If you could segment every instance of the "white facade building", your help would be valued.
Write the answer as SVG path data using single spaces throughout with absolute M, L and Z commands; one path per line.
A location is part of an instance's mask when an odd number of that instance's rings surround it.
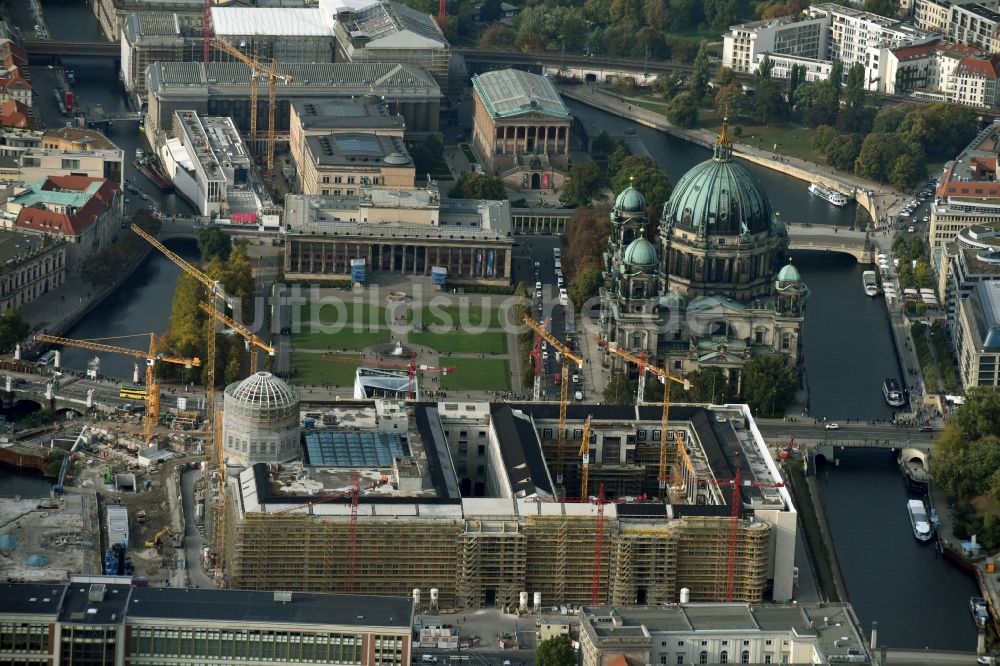
M 858 62 L 866 68 L 866 90 L 878 91 L 885 76 L 884 65 L 886 49 L 925 43 L 937 39 L 936 35 L 907 25 L 897 20 L 832 3 L 823 3 L 809 8 L 807 12 L 810 17 L 827 17 L 829 33 L 826 40 L 827 49 L 826 54 L 819 57 L 828 60 L 841 60 L 845 66 L 845 71 Z
M 829 79 L 833 64 L 832 62 L 818 59 L 774 54 L 767 54 L 772 65 L 772 77 L 777 78 L 789 78 L 792 66 L 797 65 L 804 68 L 806 81 L 811 83 Z M 754 72 L 763 58 L 764 54 L 759 54 Z
M 160 148 L 160 155 L 166 170 L 180 193 L 193 203 L 201 215 L 226 215 L 233 212 L 259 213 L 260 205 L 252 187 L 252 166 L 246 149 L 230 117 L 200 117 L 195 111 L 178 111 L 174 113 L 173 132 L 174 138 L 168 139 Z M 251 200 L 250 210 L 243 210 L 247 199 Z
M 881 91 L 891 94 L 908 94 L 927 99 L 934 99 L 983 108 L 995 106 L 997 102 L 997 90 L 998 60 L 978 48 L 939 39 L 928 43 L 887 50 L 884 59 L 884 80 Z
M 722 65 L 735 71 L 751 73 L 756 71 L 761 57 L 764 53 L 811 59 L 822 59 L 826 53 L 827 17 L 808 18 L 802 15 L 793 15 L 780 18 L 731 26 L 728 33 L 724 35 Z

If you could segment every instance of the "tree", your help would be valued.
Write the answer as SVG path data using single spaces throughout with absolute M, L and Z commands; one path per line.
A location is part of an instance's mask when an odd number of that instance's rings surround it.
M 575 666 L 577 660 L 569 637 L 565 635 L 550 638 L 540 642 L 536 649 L 535 659 L 537 666 Z
M 895 18 L 899 12 L 899 0 L 865 0 L 864 5 L 864 11 L 890 18 Z
M 744 115 L 746 106 L 746 97 L 742 85 L 734 82 L 717 89 L 714 98 L 715 109 L 717 114 L 729 118 L 737 118 Z
M 683 85 L 681 76 L 676 73 L 668 75 L 659 74 L 652 84 L 652 89 L 662 94 L 666 99 L 670 100 L 679 93 Z
M 830 143 L 825 152 L 827 163 L 836 169 L 849 172 L 853 170 L 857 158 L 861 148 L 862 142 L 860 135 L 854 134 L 848 135 L 839 135 Z
M 987 493 L 993 497 L 1000 497 L 1000 476 L 996 473 L 1000 465 L 1000 439 L 997 435 L 1000 431 L 1000 390 L 995 387 L 973 387 L 966 392 L 964 404 L 959 407 L 954 416 L 934 443 L 934 467 L 935 481 L 947 494 L 949 498 L 960 506 L 966 506 L 976 497 Z
M 604 404 L 619 405 L 629 405 L 635 403 L 637 392 L 637 386 L 635 382 L 629 380 L 627 375 L 623 370 L 613 375 L 603 390 L 602 396 Z M 541 644 L 538 649 L 541 650 Z
M 911 190 L 926 177 L 926 167 L 924 163 L 918 161 L 911 153 L 904 153 L 898 157 L 892 168 L 889 180 L 894 188 L 904 191 Z
M 620 167 L 611 179 L 611 185 L 614 192 L 620 192 L 627 188 L 630 183 L 645 197 L 648 207 L 657 213 L 661 210 L 663 205 L 669 198 L 672 188 L 667 175 L 652 158 L 644 155 L 630 155 L 623 160 Z
M 451 190 L 451 196 L 454 198 L 480 200 L 503 200 L 507 198 L 506 190 L 502 180 L 491 175 L 472 172 L 462 173 L 462 175 Z
M 512 49 L 515 44 L 517 37 L 517 33 L 510 27 L 501 23 L 495 23 L 484 30 L 479 40 L 479 46 L 484 49 L 501 50 L 507 50 Z
M 864 66 L 860 63 L 853 63 L 848 72 L 847 81 L 843 96 L 845 104 L 850 108 L 856 108 L 862 106 L 865 100 L 865 82 L 866 76 Z
M 416 174 L 421 175 L 429 173 L 438 173 L 439 167 L 443 162 L 443 156 L 444 146 L 440 139 L 431 133 L 423 140 L 409 151 L 414 163 Z
M 995 435 L 1000 432 L 1000 389 L 992 387 L 973 387 L 966 392 L 965 401 L 956 412 L 953 422 L 959 427 L 963 438 L 967 440 L 975 440 L 991 434 Z
M 840 106 L 843 80 L 844 80 L 844 64 L 842 60 L 834 59 L 832 63 L 831 70 L 827 83 L 829 83 L 834 96 L 835 101 L 838 111 Z
M 202 261 L 208 261 L 216 257 L 223 260 L 227 260 L 232 249 L 232 244 L 228 234 L 225 233 L 220 226 L 212 224 L 199 229 L 197 233 L 197 244 L 201 257 Z
M 716 405 L 726 400 L 729 386 L 725 375 L 721 369 L 716 367 L 706 367 L 686 373 L 685 377 L 690 383 L 690 389 L 686 392 L 688 400 L 694 402 L 708 402 Z
M 699 106 L 705 95 L 710 78 L 708 54 L 708 45 L 707 40 L 702 40 L 693 64 L 691 75 L 688 82 L 690 91 L 696 102 Z
M 484 1 L 480 9 L 479 18 L 482 23 L 492 23 L 500 20 L 501 16 L 502 16 L 500 0 L 484 0 Z
M 806 71 L 804 66 L 799 64 L 793 64 L 789 72 L 789 84 L 787 102 L 789 113 L 792 113 L 795 109 L 798 89 L 806 82 Z
M 799 378 L 794 366 L 787 362 L 782 354 L 764 354 L 750 359 L 744 365 L 742 373 L 742 389 L 747 401 L 757 412 L 771 415 L 783 413 L 788 404 L 792 401 L 799 384 Z
M 560 201 L 565 205 L 571 207 L 588 206 L 592 201 L 603 198 L 602 191 L 606 184 L 605 177 L 596 163 L 592 161 L 585 161 L 574 165 L 569 171 L 560 196 Z
M 755 90 L 753 108 L 754 118 L 759 122 L 766 125 L 778 119 L 783 101 L 772 77 L 773 64 L 766 53 L 762 58 L 755 76 Z
M 570 299 L 576 311 L 580 311 L 584 304 L 589 300 L 597 295 L 600 288 L 604 282 L 602 270 L 598 267 L 589 267 L 584 270 L 578 271 L 570 282 L 567 291 Z
M 563 257 L 563 265 L 568 274 L 575 276 L 590 268 L 601 268 L 601 254 L 606 250 L 611 229 L 610 214 L 610 207 L 605 204 L 592 207 L 582 207 L 575 209 L 567 222 L 567 244 Z
M 832 127 L 828 125 L 819 125 L 813 135 L 812 143 L 814 148 L 825 154 L 833 144 L 839 137 L 838 132 Z
M 690 128 L 696 126 L 698 119 L 698 101 L 691 91 L 686 91 L 678 94 L 668 103 L 666 111 L 666 118 L 673 124 L 683 128 Z
M 0 350 L 7 352 L 27 336 L 31 329 L 30 325 L 16 308 L 7 308 L 0 316 Z

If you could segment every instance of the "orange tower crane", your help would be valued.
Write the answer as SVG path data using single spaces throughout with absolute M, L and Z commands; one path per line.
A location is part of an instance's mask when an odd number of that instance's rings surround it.
M 244 63 L 251 69 L 250 86 L 250 138 L 256 152 L 257 136 L 257 116 L 258 82 L 260 78 L 266 78 L 268 86 L 268 120 L 266 162 L 269 177 L 273 175 L 275 140 L 276 86 L 279 79 L 289 84 L 293 80 L 291 76 L 278 71 L 278 63 L 273 58 L 269 64 L 244 54 L 224 39 L 216 37 L 212 40 L 214 46 Z
M 269 356 L 274 356 L 275 349 L 256 336 L 252 331 L 210 305 L 203 302 L 199 304 L 199 308 L 215 319 L 234 331 L 244 339 L 246 348 L 250 355 L 249 371 L 251 375 L 256 373 L 258 359 L 257 348 L 264 350 Z
M 216 526 L 213 536 L 213 547 L 219 572 L 222 568 L 223 546 L 226 504 L 225 497 L 225 464 L 222 450 L 221 425 L 221 414 L 216 410 L 215 387 L 216 331 L 214 325 L 209 328 L 207 340 L 206 415 L 212 422 L 208 446 L 209 463 L 215 477 L 216 485 Z M 221 282 L 214 280 L 197 268 L 167 248 L 154 237 L 136 224 L 131 224 L 131 230 L 149 243 L 189 275 L 193 277 L 206 288 L 209 300 L 212 304 L 223 303 L 232 309 L 236 301 L 226 294 Z
M 649 362 L 645 359 L 620 349 L 606 339 L 598 338 L 598 345 L 606 349 L 611 353 L 639 366 L 641 370 L 640 381 L 640 387 L 646 371 L 658 377 L 663 384 L 663 402 L 661 420 L 661 431 L 658 474 L 658 483 L 661 496 L 665 495 L 668 478 L 668 467 L 667 463 L 668 451 L 670 391 L 670 381 L 683 386 L 687 391 L 690 387 L 690 381 L 673 376 L 666 369 L 662 369 Z M 691 467 L 681 438 L 675 437 L 675 454 L 673 467 L 675 479 L 684 475 L 681 472 L 681 462 L 687 469 Z
M 312 512 L 312 506 L 333 501 L 347 497 L 351 498 L 351 511 L 348 554 L 348 583 L 347 594 L 353 594 L 356 588 L 357 530 L 359 497 L 361 493 L 360 474 L 356 471 L 352 477 L 352 488 L 348 491 L 335 493 L 318 497 L 299 504 L 292 505 L 270 513 L 274 515 L 286 513 L 302 507 L 308 507 L 310 515 Z
M 187 358 L 168 356 L 159 351 L 161 344 L 159 339 L 154 333 L 149 333 L 149 352 L 105 344 L 96 340 L 78 340 L 38 333 L 35 340 L 52 344 L 77 347 L 95 351 L 125 355 L 145 360 L 145 382 L 147 389 L 147 406 L 144 418 L 144 435 L 147 443 L 151 443 L 159 413 L 159 387 L 156 381 L 155 367 L 158 362 L 182 365 L 187 368 L 199 366 L 201 361 L 197 358 Z M 116 338 L 103 338 L 100 340 L 120 339 L 133 336 L 120 336 Z
M 566 418 L 568 403 L 569 369 L 570 363 L 574 363 L 578 368 L 582 368 L 584 362 L 582 358 L 573 353 L 571 349 L 546 330 L 544 326 L 533 319 L 528 315 L 524 315 L 523 322 L 539 336 L 548 342 L 561 356 L 560 408 L 559 415 L 559 423 L 557 435 L 557 450 L 556 454 L 557 484 L 563 484 L 563 451 L 566 444 Z

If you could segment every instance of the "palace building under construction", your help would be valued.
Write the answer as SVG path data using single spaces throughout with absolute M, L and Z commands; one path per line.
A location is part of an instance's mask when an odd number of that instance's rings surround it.
M 538 605 L 635 604 L 677 602 L 683 593 L 689 600 L 784 601 L 792 597 L 796 513 L 780 474 L 746 406 L 672 406 L 669 440 L 683 444 L 672 467 L 668 498 L 658 499 L 661 408 L 570 404 L 560 451 L 558 404 L 461 402 L 403 402 L 379 400 L 343 402 L 303 409 L 302 460 L 278 465 L 256 464 L 228 475 L 224 568 L 227 586 L 250 590 L 280 590 L 405 595 L 424 589 L 431 604 L 441 609 L 520 605 L 530 594 Z M 590 443 L 585 475 L 581 442 L 587 417 Z M 740 478 L 739 507 L 732 511 L 733 481 Z M 587 489 L 580 490 L 581 476 L 589 477 Z

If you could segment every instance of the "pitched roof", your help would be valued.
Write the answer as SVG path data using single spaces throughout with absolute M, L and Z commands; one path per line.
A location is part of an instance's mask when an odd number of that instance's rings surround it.
M 28 61 L 26 53 L 24 49 L 17 45 L 9 39 L 4 38 L 0 40 L 0 57 L 7 66 L 15 66 L 22 67 L 27 65 Z
M 0 79 L 0 87 L 9 90 L 31 90 L 32 86 L 24 79 L 17 75 L 14 76 Z
M 31 128 L 35 127 L 36 123 L 30 113 L 29 108 L 20 101 L 10 99 L 0 104 L 0 126 L 24 128 Z
M 926 57 L 934 53 L 945 53 L 963 57 L 975 57 L 985 55 L 982 50 L 969 45 L 946 41 L 941 39 L 936 39 L 925 43 L 911 46 L 907 46 L 891 49 L 892 54 L 900 61 L 904 61 Z
M 15 223 L 17 227 L 67 235 L 80 235 L 112 206 L 117 189 L 115 183 L 109 179 L 78 176 L 50 176 L 45 180 L 34 184 L 27 190 L 13 197 L 10 201 L 22 205 Z M 61 213 L 45 209 L 46 205 L 65 207 L 73 212 Z
M 956 69 L 956 74 L 961 75 L 978 77 L 988 79 L 996 79 L 998 75 L 996 63 L 997 63 L 996 57 L 987 59 L 983 58 L 965 58 L 961 61 Z
M 515 69 L 487 72 L 474 77 L 472 81 L 476 92 L 483 101 L 491 115 L 495 117 L 509 117 L 532 112 L 563 118 L 570 117 L 568 109 L 549 78 Z

